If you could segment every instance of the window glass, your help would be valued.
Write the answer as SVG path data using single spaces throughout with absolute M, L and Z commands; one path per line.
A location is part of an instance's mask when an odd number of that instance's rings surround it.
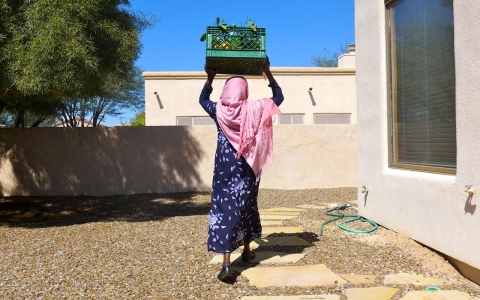
M 456 168 L 455 76 L 454 43 L 453 0 L 404 0 L 394 2 L 388 7 L 390 32 L 391 81 L 392 135 L 392 164 L 414 166 L 429 166 L 435 168 Z

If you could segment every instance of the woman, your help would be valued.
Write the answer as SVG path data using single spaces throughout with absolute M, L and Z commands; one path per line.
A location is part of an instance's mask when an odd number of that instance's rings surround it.
M 270 70 L 270 63 L 268 57 L 262 68 L 269 81 L 273 94 L 272 98 L 253 101 L 247 101 L 248 95 L 248 84 L 244 77 L 236 76 L 229 78 L 225 84 L 219 102 L 212 102 L 209 98 L 213 89 L 211 85 L 217 72 L 205 64 L 205 70 L 208 77 L 200 96 L 200 103 L 205 110 L 214 120 L 217 126 L 218 138 L 214 169 L 208 238 L 208 250 L 224 254 L 222 268 L 217 277 L 222 281 L 228 281 L 234 277 L 234 273 L 230 265 L 230 253 L 236 250 L 243 243 L 242 261 L 246 262 L 254 258 L 255 254 L 251 251 L 249 245 L 252 240 L 261 236 L 262 229 L 257 204 L 260 177 L 262 168 L 273 153 L 273 139 L 272 116 L 280 112 L 278 106 L 283 102 L 283 95 Z

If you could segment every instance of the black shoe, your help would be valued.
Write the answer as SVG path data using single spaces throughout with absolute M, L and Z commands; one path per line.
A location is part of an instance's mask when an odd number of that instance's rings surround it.
M 224 266 L 220 272 L 217 277 L 220 281 L 225 282 L 227 282 L 231 280 L 234 276 L 234 272 L 231 268 L 231 266 Z
M 255 253 L 252 251 L 248 252 L 250 253 L 242 253 L 241 258 L 242 256 L 242 262 L 247 262 L 255 258 Z

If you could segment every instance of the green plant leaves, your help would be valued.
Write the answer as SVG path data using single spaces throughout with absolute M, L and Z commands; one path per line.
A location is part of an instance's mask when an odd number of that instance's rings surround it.
M 218 16 L 215 21 L 217 27 L 218 26 L 223 32 L 227 32 L 229 27 L 232 29 L 230 30 L 237 28 L 237 27 L 236 23 L 231 24 L 233 25 L 228 26 L 228 24 L 224 23 L 224 18 L 220 19 Z M 257 28 L 255 23 L 250 19 L 248 19 L 247 24 L 243 25 L 241 23 L 240 27 L 247 26 L 254 32 L 257 32 Z M 203 42 L 207 39 L 207 34 L 205 33 L 201 36 L 200 41 Z M 234 30 L 227 33 L 231 36 L 235 35 L 236 30 Z

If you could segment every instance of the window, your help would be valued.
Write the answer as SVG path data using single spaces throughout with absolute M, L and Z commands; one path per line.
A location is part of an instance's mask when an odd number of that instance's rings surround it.
M 281 114 L 278 119 L 279 119 L 279 124 L 304 124 L 304 115 L 302 114 Z
M 453 7 L 453 0 L 411 0 L 391 1 L 387 0 L 389 49 L 390 59 L 390 127 L 391 131 L 390 142 L 390 166 L 395 167 L 447 173 L 455 173 L 456 161 L 455 81 L 454 38 Z
M 314 114 L 314 124 L 350 124 L 351 122 L 351 114 L 349 113 L 340 113 L 334 114 L 320 113 L 318 114 Z
M 202 125 L 215 125 L 215 123 L 211 117 L 177 117 L 177 125 L 179 126 L 183 126 Z

